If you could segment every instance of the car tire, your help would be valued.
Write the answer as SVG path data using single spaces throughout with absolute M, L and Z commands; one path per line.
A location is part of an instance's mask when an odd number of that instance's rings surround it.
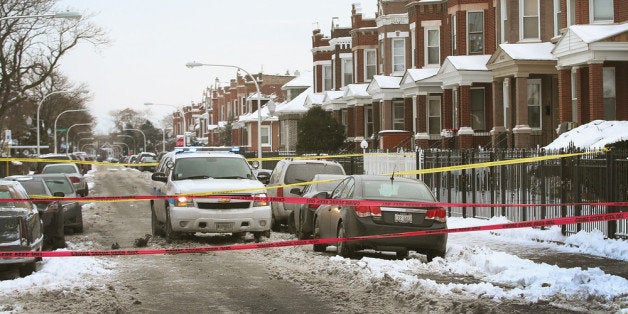
M 292 212 L 289 217 L 288 222 L 288 231 L 291 235 L 292 234 L 296 235 L 296 227 L 294 215 L 294 212 Z
M 344 242 L 337 242 L 336 247 L 337 245 L 337 253 L 341 256 L 347 258 L 352 257 L 354 252 L 352 248 L 350 247 L 346 241 L 342 241 Z M 345 238 L 346 234 L 344 224 L 343 222 L 340 222 L 338 226 L 337 233 L 337 238 Z
M 274 214 L 273 213 L 271 220 L 271 230 L 277 232 L 279 232 L 281 230 L 281 226 L 277 221 Z
M 316 252 L 325 252 L 327 247 L 327 245 L 325 244 L 313 244 L 313 251 Z M 318 218 L 315 218 L 315 226 L 313 238 L 318 239 L 320 238 L 319 231 L 319 222 Z
M 246 232 L 235 232 L 231 235 L 238 241 L 244 241 L 246 236 Z
M 78 224 L 78 226 L 73 228 L 74 233 L 83 233 L 84 229 L 83 223 L 82 212 L 79 212 L 79 216 L 77 220 Z
M 19 276 L 21 277 L 25 277 L 31 275 L 36 269 L 36 262 L 34 261 L 32 262 L 30 262 L 23 265 L 19 268 Z
M 164 228 L 164 237 L 166 241 L 166 243 L 172 243 L 172 242 L 175 237 L 175 233 L 172 229 L 172 227 L 169 209 L 167 207 L 166 212 L 166 220 Z
M 162 229 L 159 225 L 154 209 L 152 208 L 153 206 L 151 203 L 151 232 L 153 236 L 164 236 L 163 230 Z
M 443 251 L 434 250 L 430 250 L 426 252 L 427 263 L 428 262 L 434 261 L 432 260 L 437 257 L 445 258 L 445 252 Z

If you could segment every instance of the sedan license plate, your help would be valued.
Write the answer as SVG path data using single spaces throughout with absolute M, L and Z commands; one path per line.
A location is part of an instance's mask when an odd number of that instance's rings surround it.
M 394 216 L 394 222 L 399 223 L 403 223 L 407 224 L 412 223 L 412 214 L 402 213 L 395 213 Z
M 216 231 L 220 231 L 218 232 L 225 231 L 230 231 L 233 229 L 234 223 L 232 222 L 218 222 L 215 224 Z

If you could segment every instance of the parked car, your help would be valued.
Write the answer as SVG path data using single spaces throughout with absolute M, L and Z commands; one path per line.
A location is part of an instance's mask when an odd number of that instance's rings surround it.
M 273 171 L 267 184 L 269 197 L 299 197 L 301 193 L 293 193 L 292 186 L 286 190 L 282 187 L 286 185 L 311 181 L 316 174 L 327 174 L 346 175 L 343 167 L 338 163 L 333 161 L 319 160 L 299 160 L 285 159 L 278 162 Z M 294 204 L 279 202 L 272 202 L 271 205 L 273 217 L 273 230 L 279 231 L 281 224 L 289 224 L 290 215 L 299 204 Z
M 52 239 L 53 245 L 56 248 L 65 246 L 64 242 L 58 238 L 64 236 L 65 232 L 82 233 L 83 231 L 82 205 L 78 202 L 74 201 L 65 201 L 61 200 L 57 202 L 34 202 L 42 214 L 42 219 L 44 223 L 44 229 L 57 230 L 62 230 L 52 235 L 44 231 L 45 244 L 51 242 L 46 239 Z M 65 174 L 40 174 L 36 175 L 19 175 L 6 177 L 5 179 L 19 182 L 24 187 L 31 198 L 35 198 L 39 196 L 48 197 L 52 196 L 73 198 L 77 197 L 75 189 L 69 175 Z M 47 207 L 57 207 L 61 210 L 53 210 L 54 215 L 60 215 L 59 218 L 55 217 L 47 218 Z M 60 219 L 61 223 L 53 227 L 49 227 L 50 223 L 57 223 Z
M 338 238 L 397 233 L 424 230 L 439 230 L 447 228 L 445 209 L 436 205 L 432 206 L 414 206 L 408 207 L 374 206 L 320 205 L 316 212 L 314 238 Z M 321 196 L 335 200 L 349 199 L 354 200 L 393 201 L 402 201 L 436 203 L 435 198 L 428 187 L 421 181 L 399 177 L 392 177 L 376 175 L 352 175 L 343 180 L 331 193 L 321 192 Z M 447 234 L 406 237 L 391 237 L 376 239 L 345 242 L 336 243 L 338 254 L 344 257 L 351 257 L 355 251 L 366 249 L 372 249 L 380 251 L 395 251 L 398 257 L 403 258 L 407 257 L 409 249 L 426 255 L 429 262 L 436 257 L 444 257 L 446 250 Z M 327 244 L 314 244 L 314 251 L 325 251 Z
M 314 218 L 316 210 L 320 205 L 315 204 L 298 204 L 294 209 L 290 219 L 291 219 L 295 235 L 300 239 L 306 239 L 312 236 L 314 229 Z M 330 193 L 346 176 L 342 175 L 318 174 L 313 177 L 312 182 L 321 181 L 323 182 L 314 183 L 306 186 L 302 189 L 294 187 L 291 191 L 292 194 L 298 194 L 302 197 L 307 198 L 321 197 L 321 192 L 326 192 Z
M 39 159 L 62 160 L 68 160 L 68 162 L 73 160 L 77 160 L 77 157 L 72 155 L 66 154 L 46 154 L 36 157 Z M 33 170 L 35 174 L 37 174 L 41 173 L 44 167 L 49 164 L 53 164 L 55 163 L 47 162 L 37 162 L 36 164 L 35 162 L 35 167 Z
M 56 164 L 50 164 L 45 166 L 42 171 L 42 174 L 68 174 L 69 177 L 75 188 L 77 194 L 84 197 L 88 195 L 89 191 L 87 183 L 79 167 L 74 164 L 66 163 L 60 163 Z
M 18 182 L 5 180 L 0 180 L 0 251 L 41 251 L 43 246 L 42 222 L 37 208 L 33 203 L 28 200 L 28 196 L 25 190 Z M 0 269 L 18 267 L 20 276 L 28 276 L 36 270 L 36 261 L 39 259 L 32 257 L 23 257 L 19 258 L 0 258 Z M 1 198 L 24 199 L 24 201 L 14 202 L 3 202 Z
M 230 152 L 202 152 L 181 151 L 165 154 L 152 177 L 153 182 L 152 193 L 156 195 L 168 195 L 174 198 L 166 200 L 151 200 L 151 225 L 153 235 L 163 235 L 168 243 L 178 235 L 183 233 L 192 234 L 197 232 L 208 233 L 232 233 L 236 236 L 242 236 L 251 231 L 258 242 L 262 236 L 270 237 L 271 215 L 270 206 L 264 201 L 237 200 L 226 197 L 233 195 L 260 197 L 266 197 L 266 190 L 263 184 L 256 179 L 244 157 Z M 190 198 L 176 196 L 183 194 L 207 193 L 232 190 L 237 192 L 224 192 L 225 198 Z
M 141 164 L 156 163 L 156 161 L 155 157 L 151 156 L 145 156 L 141 157 L 138 163 Z M 147 165 L 142 165 L 138 167 L 140 171 L 147 171 L 154 172 L 155 168 L 155 166 Z

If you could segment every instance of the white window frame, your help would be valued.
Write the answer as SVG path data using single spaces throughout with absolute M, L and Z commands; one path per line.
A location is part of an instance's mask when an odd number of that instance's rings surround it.
M 571 98 L 572 118 L 572 122 L 578 122 L 578 115 L 579 117 L 578 110 L 578 97 L 577 72 L 577 68 L 572 68 L 571 75 Z
M 412 28 L 410 29 L 411 45 L 411 66 L 412 68 L 416 68 L 416 54 L 417 56 L 416 49 L 416 28 Z
M 440 96 L 431 96 L 431 95 L 427 97 L 426 124 L 426 132 L 430 135 L 438 135 L 441 133 L 442 125 L 442 100 Z M 431 125 L 431 119 L 435 119 L 433 118 L 438 118 L 438 128 L 434 133 L 430 133 Z M 432 112 L 430 104 L 429 103 L 434 100 L 438 101 L 438 112 Z
M 405 42 L 405 38 L 395 38 L 391 40 L 392 45 L 391 58 L 392 71 L 393 73 L 397 72 L 401 72 L 405 71 L 406 67 L 406 59 Z M 401 48 L 395 48 L 395 43 L 399 43 L 403 44 Z M 400 57 L 401 63 L 396 63 L 395 61 L 396 57 Z
M 346 86 L 353 83 L 353 59 L 351 58 L 341 58 L 341 84 L 342 86 Z M 347 82 L 346 75 L 350 75 L 349 74 L 351 75 L 349 82 Z M 348 61 L 351 64 L 347 66 Z M 348 69 L 351 71 L 350 73 L 346 70 Z
M 458 89 L 454 88 L 453 90 L 452 88 L 452 128 L 456 130 L 459 126 L 458 125 L 458 113 L 459 93 Z
M 528 122 L 529 126 L 533 129 L 542 129 L 543 124 L 543 120 L 542 87 L 542 79 L 527 79 L 527 86 L 528 84 L 527 91 L 530 85 L 536 85 L 538 88 L 538 104 L 530 104 L 531 99 L 529 94 L 527 93 L 526 101 L 527 105 L 528 113 Z M 539 113 L 539 126 L 532 126 L 530 114 L 529 113 L 530 107 L 538 107 Z
M 561 21 L 562 13 L 560 6 L 560 4 L 561 0 L 553 0 L 553 7 L 554 27 L 554 35 L 555 37 L 560 35 L 561 25 L 560 26 Z
M 269 125 L 262 125 L 260 131 L 261 129 L 261 141 L 262 147 L 268 147 L 272 146 L 272 139 L 271 126 Z M 265 138 L 266 135 L 267 140 L 263 139 Z
M 616 73 L 616 67 L 603 67 L 603 95 L 604 117 L 605 120 L 617 120 L 617 105 L 616 82 L 617 78 Z M 612 99 L 611 107 L 607 106 L 607 104 Z
M 233 105 L 233 114 L 234 118 L 238 116 L 238 100 L 236 100 L 238 99 L 234 100 Z
M 375 74 L 376 76 L 377 74 L 377 49 L 365 49 L 364 52 L 364 81 L 366 82 L 370 82 Z M 373 57 L 372 64 L 369 64 L 369 59 L 367 54 L 372 53 L 374 58 Z M 373 67 L 373 71 L 371 76 L 368 75 L 369 71 L 368 70 L 369 66 Z
M 455 13 L 451 15 L 451 33 L 452 51 L 452 55 L 457 55 L 457 18 Z
M 392 129 L 395 130 L 405 130 L 405 102 L 402 98 L 401 100 L 397 99 L 392 101 L 391 108 L 392 112 L 391 117 L 392 115 Z M 396 116 L 396 112 L 395 108 L 399 106 L 403 109 L 401 110 L 402 114 L 401 117 Z M 400 128 L 396 128 L 399 124 L 403 127 Z
M 589 18 L 590 24 L 604 24 L 613 23 L 614 21 L 614 13 L 613 0 L 589 0 L 589 12 L 590 16 Z M 599 20 L 595 20 L 595 3 L 598 1 L 610 1 L 610 6 L 612 13 L 612 17 L 611 19 Z
M 485 16 L 484 11 L 467 11 L 467 28 L 466 26 L 467 34 L 467 53 L 468 55 L 472 54 L 483 54 L 485 50 L 485 37 L 486 39 L 485 30 L 486 32 L 484 20 Z M 482 50 L 479 52 L 474 52 L 472 53 L 470 50 L 470 34 L 471 36 L 469 22 L 470 20 L 469 15 L 473 13 L 481 13 L 482 15 Z
M 428 27 L 424 27 L 424 56 L 425 66 L 440 66 L 441 51 L 440 50 L 441 45 L 440 34 L 440 27 L 436 26 L 432 26 Z M 438 39 L 438 46 L 429 46 L 429 32 L 431 31 L 437 31 L 438 35 L 437 37 Z M 438 59 L 437 57 L 438 62 L 436 63 L 430 63 L 429 60 L 430 55 L 429 48 L 433 48 L 435 47 L 439 48 L 438 49 Z
M 501 43 L 507 43 L 508 41 L 507 30 L 508 16 L 508 12 L 507 1 L 500 1 L 500 11 L 501 39 Z
M 370 136 L 374 135 L 375 132 L 374 117 L 373 105 L 365 105 L 364 108 L 364 137 L 366 138 L 370 138 Z M 369 133 L 369 125 L 371 130 L 372 130 L 370 135 Z
M 323 65 L 322 66 L 322 91 L 329 91 L 333 89 L 333 73 L 332 68 L 333 68 L 331 64 L 325 64 Z M 327 79 L 326 76 L 329 75 L 329 80 L 330 81 L 326 82 Z
M 568 27 L 575 24 L 576 23 L 575 19 L 575 1 L 577 0 L 566 0 L 567 14 L 567 27 Z
M 541 36 L 540 29 L 540 2 L 541 0 L 531 0 L 536 1 L 537 15 L 533 16 L 524 16 L 524 8 L 526 0 L 520 0 L 519 17 L 519 25 L 520 41 L 539 41 Z M 525 36 L 524 23 L 525 18 L 529 18 L 532 17 L 536 17 L 536 22 L 537 32 L 538 36 L 534 38 L 530 37 L 530 38 L 523 37 Z

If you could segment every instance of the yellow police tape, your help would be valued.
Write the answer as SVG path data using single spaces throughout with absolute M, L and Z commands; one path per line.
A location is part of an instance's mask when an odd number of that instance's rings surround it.
M 587 152 L 552 155 L 505 160 L 477 163 L 417 170 L 401 171 L 391 173 L 379 174 L 384 176 L 399 175 L 426 174 L 433 173 L 498 166 L 527 163 L 572 157 L 601 153 L 609 150 L 605 148 L 599 150 Z M 126 164 L 103 162 L 84 161 L 76 160 L 60 160 L 29 158 L 0 158 L 0 161 L 53 162 L 74 163 L 116 166 L 153 166 L 158 163 L 136 164 Z M 185 194 L 191 196 L 197 196 L 223 194 L 259 191 L 261 188 L 246 188 L 248 189 L 225 190 L 209 192 L 202 192 Z M 287 188 L 343 180 L 341 179 L 327 179 L 325 180 L 320 180 L 273 186 L 266 186 L 266 190 L 272 189 Z M 387 155 L 383 154 L 359 154 L 341 155 L 319 156 L 301 156 L 295 158 L 304 159 L 309 159 L 313 157 L 322 158 L 335 158 L 342 156 Z M 132 201 L 132 199 L 125 199 L 121 200 L 95 201 L 98 202 L 121 202 Z M 274 160 L 274 157 L 267 160 Z M 254 158 L 251 160 L 258 160 Z

